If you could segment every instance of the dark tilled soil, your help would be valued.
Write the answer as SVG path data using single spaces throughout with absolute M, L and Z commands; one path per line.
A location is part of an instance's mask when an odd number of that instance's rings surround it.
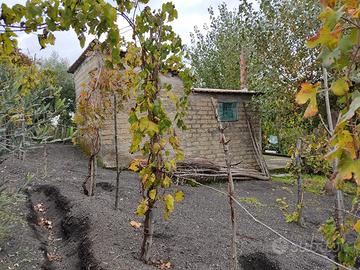
M 99 270 L 156 269 L 155 266 L 144 265 L 138 258 L 143 232 L 130 226 L 130 220 L 143 221 L 134 214 L 140 195 L 139 185 L 136 174 L 128 172 L 121 173 L 120 210 L 114 211 L 114 197 L 115 171 L 99 169 L 95 196 L 90 198 L 82 194 L 81 186 L 87 171 L 87 159 L 76 147 L 68 145 L 53 145 L 48 147 L 47 173 L 44 177 L 44 159 L 43 150 L 34 151 L 28 154 L 24 162 L 12 157 L 0 164 L 1 176 L 8 180 L 10 188 L 18 186 L 29 172 L 35 175 L 31 186 L 27 189 L 28 205 L 27 215 L 29 226 L 20 237 L 27 240 L 16 243 L 18 237 L 14 236 L 11 241 L 13 248 L 22 249 L 30 248 L 35 256 L 39 256 L 34 247 L 41 250 L 41 257 L 31 263 L 20 263 L 15 269 L 40 269 L 39 262 L 42 269 L 68 270 L 83 269 Z M 229 268 L 229 259 L 231 230 L 227 197 L 204 187 L 193 187 L 185 185 L 180 188 L 186 193 L 184 202 L 178 204 L 169 221 L 163 221 L 160 202 L 157 209 L 153 250 L 154 261 L 170 261 L 172 269 L 189 269 L 204 270 Z M 272 182 L 254 181 L 244 181 L 235 183 L 236 197 L 256 197 L 262 205 L 244 204 L 256 217 L 293 241 L 328 255 L 317 228 L 331 213 L 330 209 L 333 205 L 333 197 L 305 194 L 306 207 L 304 211 L 306 227 L 302 228 L 294 224 L 285 223 L 284 218 L 276 203 L 276 199 L 285 197 L 291 202 L 296 197 L 292 187 Z M 331 269 L 331 264 L 315 256 L 292 247 L 282 241 L 274 234 L 255 222 L 241 209 L 237 207 L 239 261 L 244 270 Z M 212 186 L 225 191 L 227 183 L 213 183 Z M 0 254 L 5 260 L 11 250 L 5 246 Z M 45 206 L 45 211 L 41 212 L 34 210 L 34 206 L 40 203 Z M 51 222 L 51 227 L 38 224 L 41 218 Z

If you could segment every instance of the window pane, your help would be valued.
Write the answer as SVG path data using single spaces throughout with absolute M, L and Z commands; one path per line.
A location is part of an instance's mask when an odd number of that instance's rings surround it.
M 224 103 L 219 103 L 219 117 L 221 121 L 234 121 L 238 120 L 237 109 L 237 103 L 235 102 L 222 102 Z

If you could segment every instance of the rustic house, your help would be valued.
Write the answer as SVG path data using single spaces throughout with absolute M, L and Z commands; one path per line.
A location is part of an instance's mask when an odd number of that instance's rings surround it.
M 226 127 L 225 133 L 230 142 L 230 152 L 232 159 L 238 170 L 238 178 L 251 176 L 258 179 L 268 179 L 268 173 L 262 157 L 260 118 L 257 111 L 248 106 L 249 101 L 260 93 L 244 90 L 209 89 L 201 88 L 194 88 L 189 99 L 189 110 L 186 122 L 188 130 L 179 134 L 187 163 L 196 163 L 200 160 L 220 166 L 224 165 L 224 152 L 219 140 L 218 124 L 215 118 L 211 100 L 212 97 L 217 101 L 220 119 Z M 74 74 L 76 93 L 76 97 L 89 80 L 89 72 L 97 68 L 102 59 L 100 55 L 88 55 L 92 45 L 90 45 L 68 70 Z M 130 100 L 125 106 L 124 110 L 118 114 L 118 128 L 117 132 L 119 144 L 119 159 L 122 167 L 127 167 L 134 157 L 129 152 L 131 141 L 131 135 L 129 131 L 128 112 L 134 101 Z M 99 155 L 102 164 L 107 167 L 114 167 L 115 163 L 114 136 L 113 119 L 108 119 L 101 133 L 101 149 Z M 182 81 L 175 75 L 162 75 L 162 83 L 171 83 L 174 91 L 178 92 L 182 91 Z M 246 169 L 247 173 L 242 173 Z

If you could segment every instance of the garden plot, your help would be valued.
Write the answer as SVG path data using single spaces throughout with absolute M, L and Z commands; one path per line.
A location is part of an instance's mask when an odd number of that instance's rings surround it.
M 10 186 L 20 185 L 28 172 L 34 174 L 31 185 L 27 190 L 28 198 L 28 220 L 33 230 L 24 231 L 43 252 L 41 260 L 44 269 L 180 269 L 229 269 L 231 229 L 229 219 L 228 198 L 205 187 L 184 185 L 180 187 L 185 193 L 185 200 L 176 206 L 175 211 L 167 222 L 162 218 L 161 207 L 156 210 L 156 217 L 153 256 L 153 265 L 145 265 L 138 259 L 142 237 L 142 219 L 133 214 L 141 196 L 137 174 L 126 172 L 121 173 L 120 210 L 114 211 L 114 196 L 115 172 L 99 168 L 95 196 L 90 198 L 82 194 L 82 183 L 87 172 L 87 159 L 76 147 L 68 145 L 51 145 L 48 150 L 48 166 L 47 175 L 43 176 L 43 149 L 29 153 L 23 162 L 11 157 L 1 164 L 2 177 L 8 178 Z M 283 215 L 275 200 L 286 197 L 290 203 L 294 200 L 293 188 L 285 184 L 266 181 L 243 181 L 235 183 L 235 195 L 256 217 L 293 241 L 305 247 L 314 249 L 318 252 L 329 256 L 322 241 L 322 237 L 318 232 L 318 226 L 332 214 L 333 197 L 306 193 L 304 214 L 306 227 L 302 228 L 294 224 L 285 224 Z M 331 265 L 325 260 L 290 246 L 282 241 L 274 234 L 255 222 L 241 209 L 237 207 L 239 261 L 245 270 L 262 269 L 331 269 Z M 212 187 L 226 192 L 226 183 L 212 183 Z M 8 258 L 6 242 L 2 248 L 1 257 Z M 19 259 L 19 269 L 32 269 Z M 26 241 L 17 243 L 18 247 L 25 248 L 30 243 Z

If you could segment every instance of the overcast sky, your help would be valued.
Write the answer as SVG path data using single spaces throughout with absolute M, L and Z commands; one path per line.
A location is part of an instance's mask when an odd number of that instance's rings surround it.
M 185 44 L 190 44 L 190 34 L 193 30 L 195 25 L 202 27 L 204 24 L 209 22 L 208 8 L 211 6 L 216 10 L 217 6 L 225 1 L 230 9 L 236 8 L 240 0 L 226 0 L 228 1 L 220 0 L 172 0 L 178 11 L 178 19 L 172 24 L 176 33 L 180 34 Z M 74 62 L 81 53 L 83 49 L 81 48 L 74 32 L 70 31 L 71 32 L 60 33 L 62 32 L 56 33 L 56 43 L 53 47 L 49 45 L 45 50 L 40 50 L 37 40 L 37 36 L 34 34 L 22 34 L 19 38 L 19 46 L 24 52 L 32 55 L 36 55 L 37 58 L 45 57 L 49 55 L 55 50 L 60 56 L 66 58 L 70 63 Z M 167 2 L 166 0 L 150 0 L 150 6 L 154 7 L 160 7 L 162 3 Z M 26 0 L 4 0 L 3 2 L 9 5 L 13 5 L 17 3 L 24 3 Z M 92 41 L 90 37 L 87 41 L 88 42 Z

